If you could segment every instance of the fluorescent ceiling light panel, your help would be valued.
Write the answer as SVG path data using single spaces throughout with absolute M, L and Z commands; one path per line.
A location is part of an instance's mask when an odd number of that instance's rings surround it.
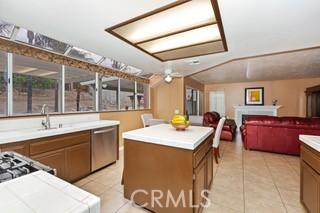
M 116 29 L 114 31 L 131 42 L 136 43 L 175 32 L 211 23 L 215 23 L 216 21 L 210 1 L 206 0 L 194 0 L 189 2 L 188 2 L 161 12 L 136 21 L 132 23 Z
M 182 56 L 178 53 L 182 51 L 171 52 L 170 56 L 162 57 L 160 53 L 189 47 L 193 47 L 211 42 L 221 41 L 223 45 L 223 51 L 227 51 L 227 47 L 224 34 L 222 23 L 218 6 L 217 0 L 181 0 L 153 11 L 106 29 L 106 31 L 141 50 L 162 61 L 174 60 L 180 58 L 193 57 L 199 55 L 209 54 L 221 52 L 221 48 L 217 49 L 213 48 L 216 46 L 211 45 L 209 49 L 204 52 L 200 51 L 202 48 L 197 48 L 198 51 L 194 51 L 186 54 L 186 51 Z M 197 55 L 192 55 L 196 52 Z
M 151 53 L 156 53 L 174 49 L 182 47 L 184 47 L 192 45 L 211 41 L 219 40 L 221 39 L 219 30 L 217 25 L 213 25 L 208 26 L 200 28 L 199 28 L 185 32 L 162 38 L 144 43 L 137 45 L 140 47 Z

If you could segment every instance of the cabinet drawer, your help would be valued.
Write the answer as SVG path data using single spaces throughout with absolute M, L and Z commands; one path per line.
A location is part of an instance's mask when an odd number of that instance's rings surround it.
M 1 146 L 0 147 L 0 151 L 4 152 L 7 151 L 13 151 L 26 156 L 29 156 L 29 152 L 28 148 L 29 148 L 28 144 L 24 142 L 20 142 L 16 143 L 13 143 L 5 144 Z
M 194 158 L 193 156 L 194 162 L 194 167 L 195 169 L 206 155 L 209 150 L 211 149 L 213 141 L 211 140 L 213 140 L 213 136 L 212 135 L 208 137 L 204 143 L 199 146 L 201 147 L 198 147 L 194 153 Z
M 316 153 L 312 150 L 306 146 L 304 145 L 302 145 L 301 148 L 301 159 L 307 163 L 309 165 L 319 174 L 320 174 L 320 157 L 318 153 Z
M 43 153 L 60 149 L 78 144 L 89 142 L 91 137 L 90 136 L 90 131 L 84 131 L 82 132 L 72 133 L 70 134 L 60 135 L 52 137 L 44 138 L 39 139 L 30 143 L 30 155 L 35 155 Z

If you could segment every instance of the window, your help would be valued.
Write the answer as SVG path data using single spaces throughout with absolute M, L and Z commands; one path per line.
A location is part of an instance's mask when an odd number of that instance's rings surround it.
M 59 112 L 59 86 L 61 77 L 60 73 L 61 65 L 50 63 L 35 59 L 23 56 L 14 55 L 13 60 L 13 114 L 40 113 L 43 104 L 48 105 L 50 112 Z
M 68 54 L 68 56 L 82 60 L 93 63 L 97 63 L 102 60 L 103 57 L 93 53 L 86 50 L 81 49 L 76 47 L 73 47 Z
M 224 116 L 225 114 L 225 98 L 224 91 L 213 91 L 209 93 L 209 109 L 210 111 L 214 111 L 218 112 L 221 116 Z
M 7 56 L 6 58 L 6 53 L 2 52 L 0 52 L 0 116 L 5 115 L 6 113 L 7 95 L 7 77 L 6 66 L 6 62 Z
M 18 41 L 26 43 L 31 45 L 49 50 L 55 52 L 62 54 L 66 52 L 66 51 L 70 46 L 67 44 L 54 39 L 48 37 L 39 33 L 34 32 L 26 29 L 24 28 L 20 28 L 18 33 L 16 37 L 16 41 Z
M 65 70 L 65 112 L 86 111 L 95 111 L 95 74 L 96 73 L 71 67 L 66 67 Z
M 118 95 L 119 93 L 118 88 L 118 84 L 119 80 L 117 77 L 105 76 L 100 76 L 99 78 L 100 84 L 99 82 L 100 88 L 100 94 L 99 101 L 100 105 L 99 109 L 102 111 L 117 111 L 118 109 Z
M 190 115 L 198 115 L 198 91 L 194 89 L 190 88 L 187 88 L 186 91 L 186 105 L 187 113 Z
M 135 82 L 133 81 L 121 79 L 120 82 L 120 109 L 123 110 L 131 110 L 135 108 Z
M 144 109 L 149 108 L 149 86 L 146 84 L 137 83 L 137 101 L 137 109 Z
M 138 75 L 142 74 L 143 71 L 140 69 L 136 68 L 132 66 L 129 66 L 121 62 L 119 62 L 115 60 L 107 58 L 106 58 L 99 64 L 102 66 L 110 68 L 117 69 L 117 70 L 132 74 L 133 75 Z
M 203 105 L 204 101 L 203 92 L 201 91 L 199 91 L 199 115 L 203 115 L 204 111 L 203 113 L 204 109 L 204 106 Z
M 10 38 L 12 34 L 14 27 L 14 25 L 0 20 L 0 36 L 7 37 L 5 38 Z

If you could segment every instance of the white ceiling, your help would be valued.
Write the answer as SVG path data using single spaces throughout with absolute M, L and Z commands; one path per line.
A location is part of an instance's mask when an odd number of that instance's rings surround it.
M 254 81 L 277 80 L 288 79 L 307 78 L 320 77 L 320 48 L 313 49 L 287 53 L 275 54 L 271 55 L 238 60 L 236 60 L 223 64 L 191 76 L 195 79 L 206 84 L 215 83 L 226 83 L 243 82 Z
M 155 1 L 145 0 L 93 0 L 89 1 L 83 0 L 30 0 L 26 1 L 16 0 L 0 0 L 0 19 L 30 29 L 48 36 L 96 53 L 142 69 L 147 72 L 160 73 L 164 67 L 163 63 L 105 32 L 104 29 L 175 1 L 172 0 L 159 0 Z M 205 69 L 232 59 L 269 53 L 311 47 L 320 46 L 320 28 L 318 24 L 320 17 L 320 0 L 314 0 L 237 0 L 218 0 L 229 51 L 228 52 L 198 57 L 200 64 L 191 66 L 187 63 L 190 59 L 179 60 L 172 62 L 173 70 L 186 75 Z

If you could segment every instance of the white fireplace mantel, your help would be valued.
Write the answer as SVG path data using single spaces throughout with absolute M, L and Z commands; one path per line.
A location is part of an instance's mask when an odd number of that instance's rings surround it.
M 239 106 L 234 106 L 235 112 L 235 121 L 238 127 L 240 127 L 242 124 L 242 115 L 266 115 L 277 116 L 278 114 L 278 109 L 282 107 L 281 105 L 273 106 L 274 105 L 257 106 L 253 106 L 237 105 Z

